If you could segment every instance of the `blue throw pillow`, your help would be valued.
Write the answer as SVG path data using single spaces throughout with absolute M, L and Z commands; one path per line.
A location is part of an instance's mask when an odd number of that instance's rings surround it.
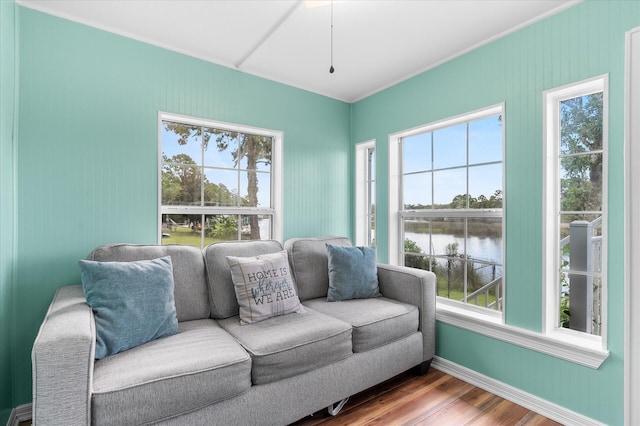
M 359 247 L 341 246 L 326 244 L 327 248 L 329 273 L 329 287 L 327 297 L 328 301 L 339 301 L 351 299 L 358 299 L 376 297 L 381 295 L 379 291 L 377 273 L 377 260 L 375 248 L 369 247 Z
M 99 359 L 134 347 L 155 339 L 178 333 L 178 325 L 174 297 L 174 284 L 171 257 L 167 256 L 161 258 L 131 262 L 101 262 L 85 260 L 79 260 L 83 290 L 87 303 L 94 312 L 96 328 L 96 341 L 95 358 Z

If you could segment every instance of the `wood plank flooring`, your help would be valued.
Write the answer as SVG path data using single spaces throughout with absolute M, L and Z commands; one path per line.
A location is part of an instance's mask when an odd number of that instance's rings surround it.
M 449 375 L 431 368 L 426 375 L 420 376 L 408 372 L 352 397 L 339 414 L 333 418 L 324 410 L 295 423 L 294 426 L 383 425 L 423 425 L 482 426 L 487 425 L 548 426 L 560 424 L 547 418 Z

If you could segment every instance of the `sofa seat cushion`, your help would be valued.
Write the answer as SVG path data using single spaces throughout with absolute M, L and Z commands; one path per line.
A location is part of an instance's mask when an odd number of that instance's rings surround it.
M 212 319 L 180 322 L 178 334 L 153 341 L 95 362 L 93 375 L 92 422 L 98 424 L 138 424 L 156 421 L 200 408 L 245 392 L 250 388 L 251 359 L 241 346 Z
M 309 309 L 288 315 L 274 317 L 253 324 L 241 325 L 238 316 L 218 321 L 224 328 L 240 342 L 251 356 L 252 362 L 252 382 L 256 385 L 269 383 L 319 368 L 349 357 L 352 353 L 350 324 Z
M 398 340 L 416 332 L 419 325 L 419 312 L 417 306 L 399 302 L 383 297 L 367 299 L 357 299 L 333 302 L 328 302 L 326 298 L 321 298 L 305 301 L 304 306 L 351 324 L 353 328 L 353 352 L 363 352 Z

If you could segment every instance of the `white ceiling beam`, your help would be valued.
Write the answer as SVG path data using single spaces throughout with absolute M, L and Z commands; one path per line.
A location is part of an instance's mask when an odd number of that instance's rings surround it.
M 303 3 L 300 1 L 296 1 L 288 10 L 282 17 L 281 19 L 277 21 L 253 47 L 235 64 L 236 69 L 240 70 L 246 61 L 250 59 L 265 42 L 269 40 L 278 29 L 290 18 Z

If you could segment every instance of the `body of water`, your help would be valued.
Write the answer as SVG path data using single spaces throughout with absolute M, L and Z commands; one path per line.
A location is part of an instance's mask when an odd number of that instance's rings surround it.
M 467 255 L 472 258 L 478 259 L 498 265 L 495 271 L 497 275 L 502 275 L 502 238 L 487 238 L 471 237 L 467 239 Z M 465 249 L 464 246 L 464 238 L 446 234 L 432 234 L 431 239 L 429 234 L 405 232 L 405 238 L 409 239 L 417 243 L 423 252 L 428 254 L 445 256 L 447 244 L 458 243 L 458 253 L 463 254 Z M 491 273 L 488 268 L 482 268 L 480 269 L 488 269 L 483 273 L 487 274 Z
M 458 243 L 458 253 L 464 254 L 464 238 L 446 234 L 432 234 L 432 235 L 419 233 L 405 232 L 405 238 L 409 239 L 417 243 L 424 253 L 430 253 L 436 255 L 446 255 L 446 248 L 448 244 Z M 468 256 L 500 264 L 502 263 L 502 238 L 487 238 L 471 237 L 467 239 L 467 246 L 466 248 Z

